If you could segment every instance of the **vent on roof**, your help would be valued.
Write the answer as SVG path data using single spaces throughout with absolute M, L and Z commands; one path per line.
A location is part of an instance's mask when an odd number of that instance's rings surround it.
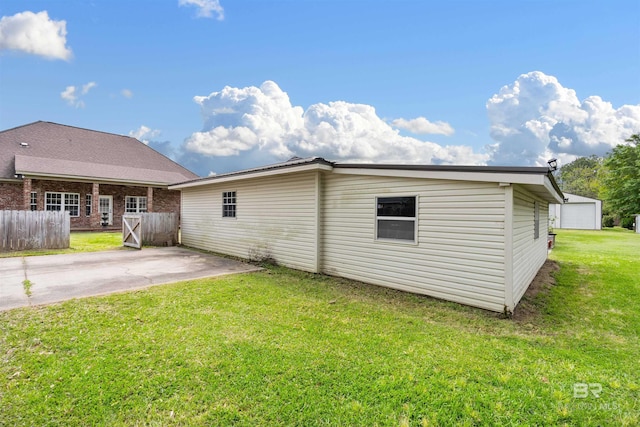
M 303 160 L 303 158 L 296 156 L 294 156 L 287 160 L 287 162 L 289 162 Z
M 21 142 L 20 145 L 22 147 L 29 147 L 29 143 L 23 142 Z

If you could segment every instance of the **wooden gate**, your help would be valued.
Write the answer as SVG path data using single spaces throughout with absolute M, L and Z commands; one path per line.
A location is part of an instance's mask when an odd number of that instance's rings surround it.
M 142 245 L 142 215 L 123 215 L 123 245 L 126 246 L 141 249 Z

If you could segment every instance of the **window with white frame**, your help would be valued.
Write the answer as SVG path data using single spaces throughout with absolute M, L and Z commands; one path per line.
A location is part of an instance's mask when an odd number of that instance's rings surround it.
M 90 216 L 92 211 L 92 194 L 86 194 L 85 201 L 85 214 L 86 216 Z
M 126 196 L 125 203 L 125 213 L 142 213 L 147 212 L 147 196 Z
M 376 200 L 377 207 L 376 218 L 376 240 L 396 240 L 408 242 L 416 242 L 417 222 L 416 196 L 399 196 L 397 197 L 378 197 Z
M 77 193 L 61 193 L 47 192 L 45 195 L 45 211 L 68 211 L 71 217 L 78 217 L 80 210 L 80 195 Z
M 230 191 L 228 192 L 222 192 L 222 216 L 227 217 L 236 218 L 236 191 Z
M 36 211 L 37 209 L 37 192 L 31 192 L 30 195 L 30 210 L 32 211 Z

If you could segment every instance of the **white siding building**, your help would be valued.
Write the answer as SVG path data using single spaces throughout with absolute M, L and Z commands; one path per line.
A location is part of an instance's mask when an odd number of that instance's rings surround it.
M 373 284 L 431 296 L 499 312 L 513 310 L 547 257 L 548 204 L 561 202 L 563 197 L 547 168 L 381 165 L 347 164 L 332 163 L 320 158 L 296 160 L 277 165 L 186 182 L 170 187 L 182 190 L 182 241 L 185 245 L 248 259 L 271 258 L 283 265 L 298 269 L 354 279 Z
M 564 193 L 564 203 L 560 204 L 549 204 L 549 216 L 552 220 L 552 225 L 554 228 L 567 229 L 577 229 L 598 230 L 602 230 L 602 201 L 600 200 L 589 198 L 567 193 Z

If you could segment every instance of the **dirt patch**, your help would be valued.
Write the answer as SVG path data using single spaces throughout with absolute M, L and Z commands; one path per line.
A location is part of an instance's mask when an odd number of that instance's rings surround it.
M 559 266 L 555 261 L 547 260 L 540 269 L 514 311 L 512 319 L 521 322 L 525 322 L 535 318 L 539 314 L 540 306 L 536 302 L 536 296 L 541 293 L 546 294 L 556 284 L 554 273 L 559 270 Z

